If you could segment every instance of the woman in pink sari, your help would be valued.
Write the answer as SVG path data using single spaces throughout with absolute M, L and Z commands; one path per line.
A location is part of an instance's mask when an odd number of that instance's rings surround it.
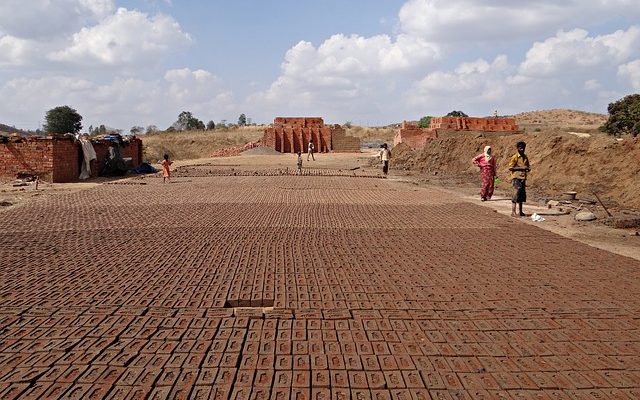
M 494 188 L 494 179 L 496 175 L 496 161 L 492 154 L 491 146 L 484 146 L 484 152 L 474 157 L 472 161 L 474 165 L 478 166 L 480 169 L 482 181 L 482 187 L 480 193 L 481 201 L 485 201 L 493 196 Z

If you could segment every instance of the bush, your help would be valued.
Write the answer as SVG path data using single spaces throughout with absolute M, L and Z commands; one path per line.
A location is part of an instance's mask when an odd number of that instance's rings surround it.
M 422 128 L 428 128 L 432 117 L 430 116 L 423 116 L 419 121 L 419 127 Z
M 640 134 L 640 94 L 632 94 L 608 105 L 608 109 L 609 117 L 607 121 L 601 128 L 602 131 L 615 136 L 620 136 L 623 134 L 632 134 L 634 137 Z

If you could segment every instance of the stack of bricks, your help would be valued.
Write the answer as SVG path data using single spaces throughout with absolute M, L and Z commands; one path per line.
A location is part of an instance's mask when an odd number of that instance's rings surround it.
M 231 147 L 220 149 L 212 153 L 210 157 L 220 157 L 239 156 L 243 152 L 260 146 L 257 142 L 249 142 L 245 144 L 240 146 Z
M 306 153 L 309 141 L 313 141 L 316 152 L 343 151 L 359 151 L 360 145 L 359 139 L 346 136 L 345 131 L 339 125 L 329 126 L 325 125 L 322 118 L 314 117 L 277 117 L 274 121 L 273 126 L 265 129 L 263 137 L 263 145 L 283 153 Z
M 515 132 L 519 129 L 514 118 L 486 118 L 464 117 L 432 117 L 429 128 L 432 129 L 464 130 L 493 132 Z
M 333 150 L 337 152 L 359 152 L 361 144 L 359 139 L 355 137 L 347 136 L 345 130 L 339 125 L 334 125 L 332 137 Z
M 421 128 L 417 125 L 404 121 L 401 127 L 396 134 L 394 138 L 394 147 L 400 143 L 404 143 L 415 149 L 423 147 L 427 142 L 429 140 L 437 138 L 437 133 L 435 129 L 427 128 Z
M 82 152 L 79 146 L 71 136 L 54 135 L 46 137 L 26 137 L 0 144 L 0 176 L 12 178 L 19 174 L 29 174 L 38 175 L 43 179 L 54 183 L 71 182 L 77 181 L 80 173 L 80 167 L 82 160 Z M 142 143 L 141 139 L 133 138 L 121 148 L 121 157 L 131 157 L 135 167 L 142 162 Z M 92 175 L 97 176 L 97 166 L 103 165 L 111 142 L 94 141 L 93 145 L 98 158 L 97 163 L 92 163 Z
M 50 180 L 54 182 L 67 182 L 77 179 L 79 174 L 78 157 L 78 150 L 72 138 L 68 137 L 26 137 L 0 144 L 0 176 L 9 177 L 14 177 L 19 174 L 28 174 L 39 175 L 45 180 Z

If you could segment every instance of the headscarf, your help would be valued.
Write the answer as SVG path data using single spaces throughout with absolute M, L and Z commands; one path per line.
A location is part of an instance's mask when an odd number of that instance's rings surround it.
M 491 154 L 488 152 L 491 150 L 491 146 L 488 145 L 484 147 L 484 156 L 486 161 L 490 161 L 492 158 Z

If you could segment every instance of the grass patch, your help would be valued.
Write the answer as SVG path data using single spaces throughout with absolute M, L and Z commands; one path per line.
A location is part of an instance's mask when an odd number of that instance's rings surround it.
M 201 131 L 167 132 L 161 132 L 139 136 L 143 142 L 143 157 L 144 161 L 153 163 L 163 158 L 163 154 L 168 154 L 172 160 L 180 160 L 204 158 L 210 157 L 213 152 L 219 149 L 241 145 L 251 141 L 256 141 L 262 138 L 264 127 L 260 126 L 252 126 L 229 129 Z

